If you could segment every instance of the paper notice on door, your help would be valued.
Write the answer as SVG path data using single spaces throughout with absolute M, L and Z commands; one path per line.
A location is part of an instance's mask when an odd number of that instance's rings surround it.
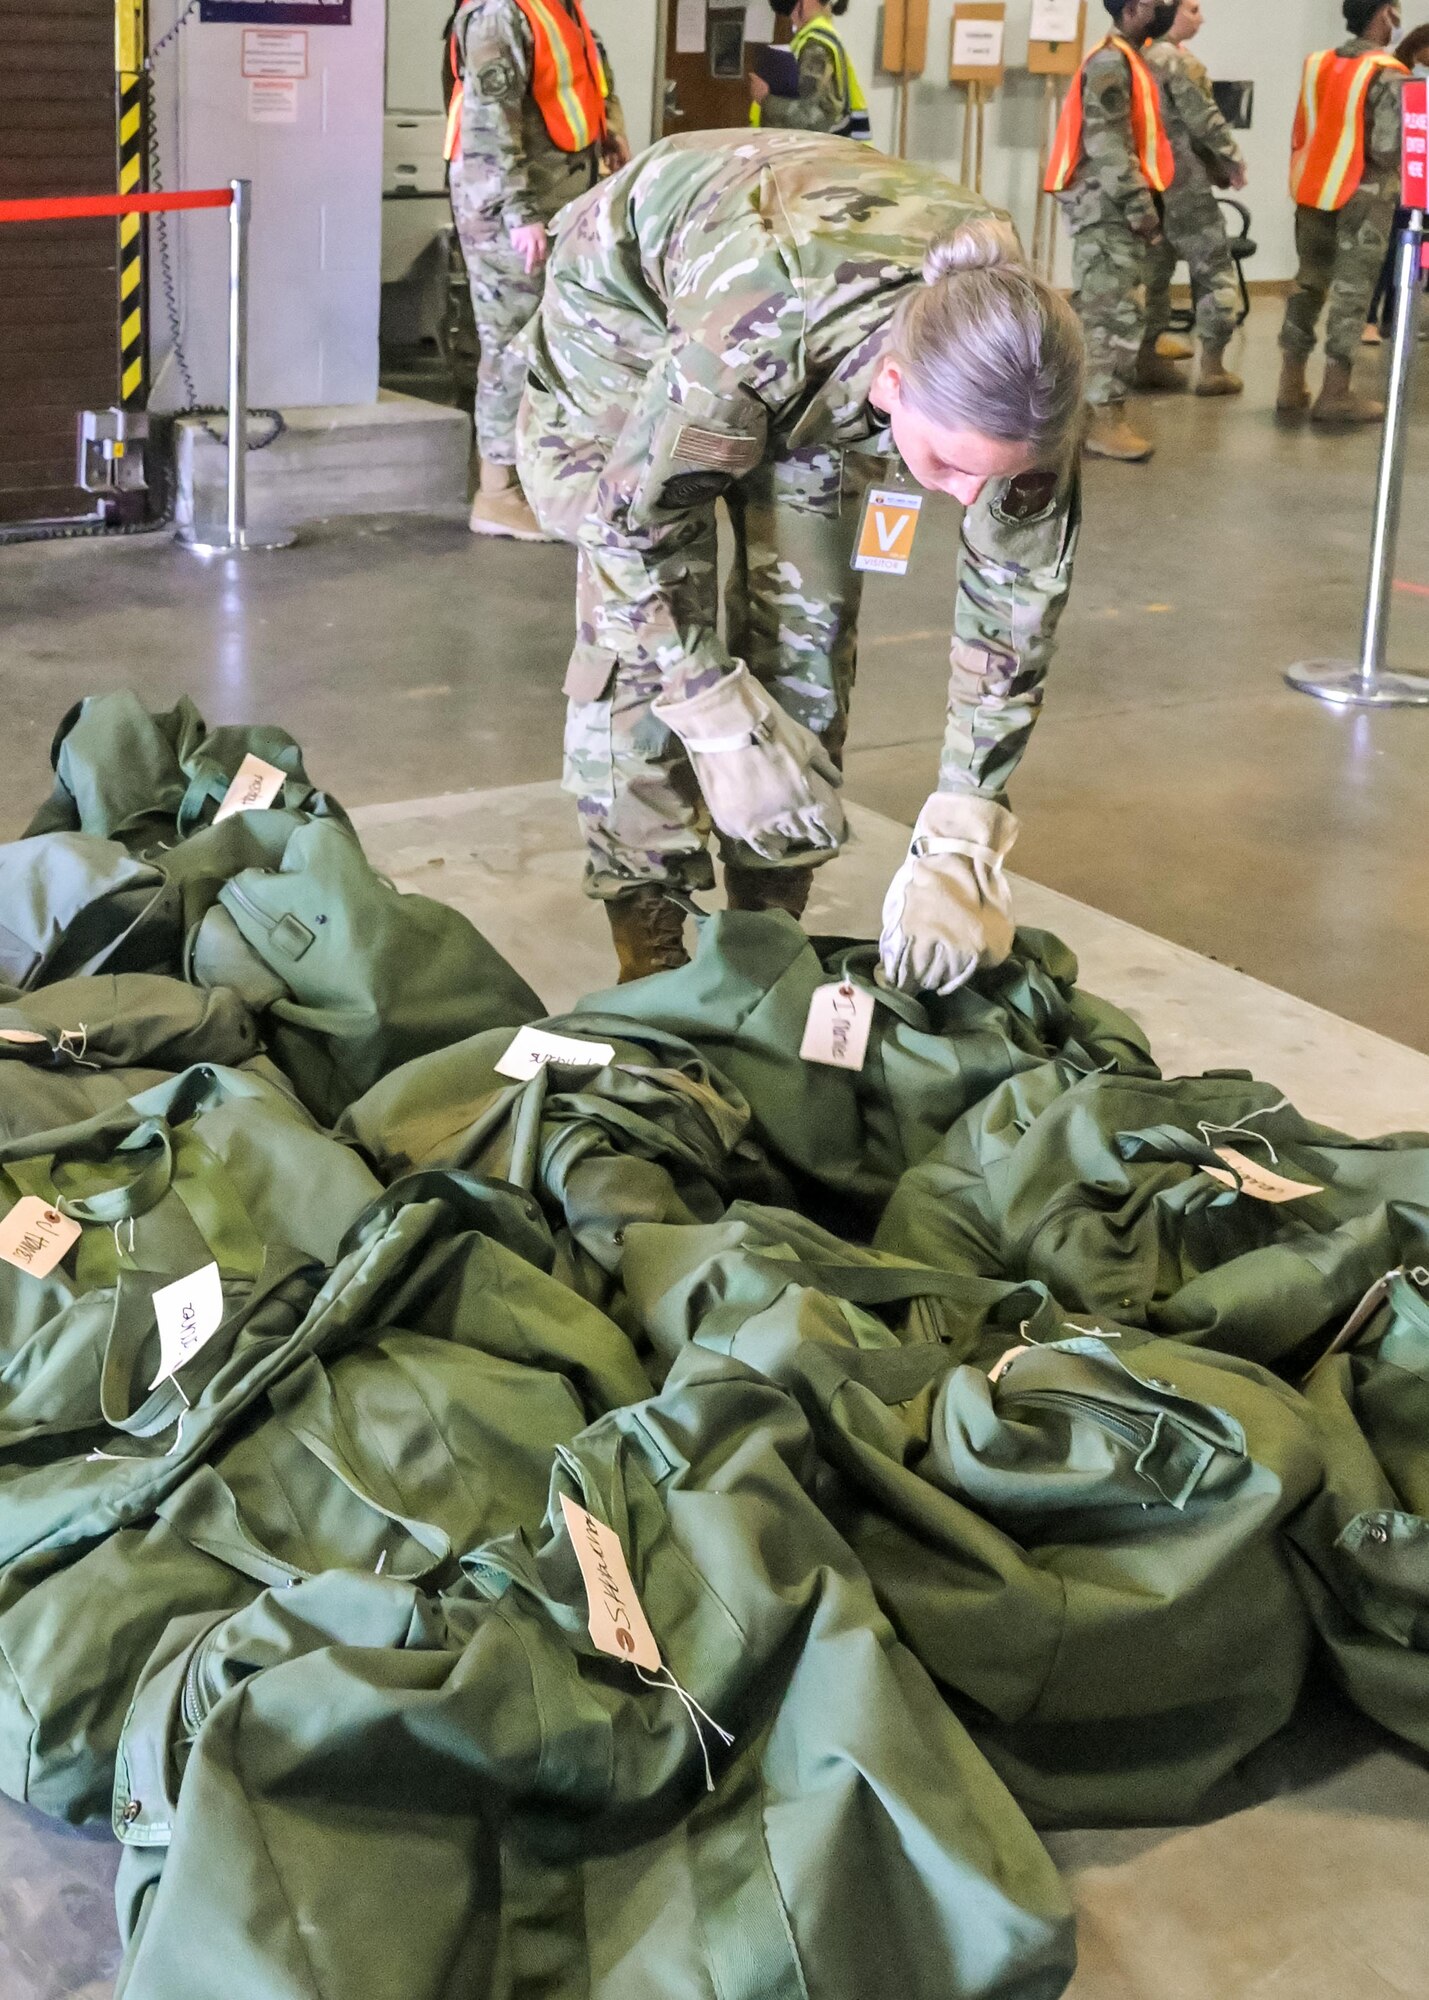
M 999 69 L 1002 64 L 1005 29 L 1005 22 L 998 20 L 956 18 L 954 28 L 952 60 L 954 68 L 978 68 Z
M 1032 0 L 1029 39 L 1037 42 L 1058 43 L 1076 40 L 1079 29 L 1081 0 Z
M 268 809 L 281 792 L 286 776 L 284 772 L 250 753 L 243 760 L 215 815 L 214 825 L 239 812 Z
M 708 0 L 678 0 L 676 24 L 675 53 L 680 54 L 703 54 L 706 48 Z
M 854 1071 L 863 1070 L 875 1007 L 874 995 L 847 982 L 824 985 L 813 993 L 800 1050 L 801 1060 Z
M 1250 1159 L 1236 1150 L 1228 1147 L 1215 1148 L 1218 1155 L 1233 1172 L 1210 1168 L 1203 1169 L 1208 1177 L 1227 1187 L 1235 1188 L 1239 1176 L 1240 1192 L 1253 1198 L 1271 1203 L 1282 1203 L 1325 1192 L 1321 1185 L 1293 1181 Z
M 639 1601 L 619 1537 L 611 1529 L 562 1494 L 563 1513 L 582 1574 L 588 1602 L 588 1623 L 592 1641 L 601 1652 L 655 1674 L 662 1670 L 660 1650 Z
M 298 115 L 298 82 L 286 77 L 255 77 L 248 80 L 248 122 L 275 123 L 296 123 Z
M 150 1389 L 168 1379 L 209 1341 L 222 1323 L 225 1309 L 219 1265 L 213 1261 L 192 1274 L 154 1292 L 152 1302 L 160 1337 L 161 1363 Z
M 16 1203 L 0 1224 L 0 1259 L 33 1276 L 43 1278 L 52 1272 L 82 1233 L 81 1224 L 62 1214 L 39 1197 L 27 1196 Z
M 242 74 L 247 79 L 272 78 L 306 79 L 308 73 L 308 34 L 303 29 L 269 29 L 259 28 L 244 29 L 242 49 Z

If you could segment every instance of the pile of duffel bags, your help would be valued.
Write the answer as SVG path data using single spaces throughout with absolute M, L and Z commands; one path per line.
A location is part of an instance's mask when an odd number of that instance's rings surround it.
M 1429 1750 L 1429 1135 L 1357 1142 L 1315 1125 L 1244 1073 L 1163 1080 L 1135 1023 L 1077 989 L 1075 961 L 1050 935 L 1022 931 L 1010 962 L 946 1000 L 885 992 L 866 943 L 808 938 L 782 913 L 709 917 L 689 968 L 594 996 L 558 1020 L 459 912 L 386 883 L 281 730 L 207 727 L 188 701 L 157 717 L 118 694 L 80 703 L 56 738 L 54 793 L 0 867 L 0 1788 L 69 1821 L 108 1820 L 119 1843 L 123 2000 L 535 2000 L 867 2000 L 1054 2000 L 1075 1964 L 1068 1900 L 1033 1827 L 1158 1823 L 1207 1810 L 1238 1763 L 1288 1723 L 1317 1662 L 1384 1727 Z M 835 980 L 873 998 L 873 1030 L 857 1071 L 800 1059 L 813 994 Z M 272 803 L 232 811 L 235 782 L 258 759 Z

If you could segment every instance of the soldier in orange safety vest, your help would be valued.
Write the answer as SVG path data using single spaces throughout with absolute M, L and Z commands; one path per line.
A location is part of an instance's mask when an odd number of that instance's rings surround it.
M 1331 425 L 1379 421 L 1385 406 L 1353 391 L 1351 376 L 1369 306 L 1392 232 L 1400 182 L 1401 114 L 1400 91 L 1406 72 L 1388 50 L 1399 26 L 1399 7 L 1390 0 L 1344 0 L 1343 13 L 1352 38 L 1337 49 L 1312 53 L 1305 64 L 1292 141 L 1291 188 L 1295 198 L 1299 271 L 1286 311 L 1280 342 L 1283 362 L 1276 408 L 1290 414 L 1311 406 L 1306 365 L 1315 348 L 1319 317 L 1328 300 L 1325 375 L 1311 418 Z
M 525 372 L 516 350 L 517 337 L 541 302 L 549 222 L 565 203 L 594 186 L 602 166 L 619 167 L 630 157 L 607 59 L 579 0 L 462 0 L 450 24 L 451 68 L 457 81 L 449 108 L 447 144 L 453 214 L 466 261 L 480 346 L 475 418 L 481 472 L 469 522 L 473 533 L 523 540 L 547 540 L 526 502 L 515 467 L 515 431 Z
M 1162 239 L 1161 197 L 1174 178 L 1174 162 L 1156 79 L 1138 51 L 1147 39 L 1168 31 L 1177 7 L 1154 0 L 1104 0 L 1115 30 L 1090 53 L 1073 81 L 1054 144 L 1045 187 L 1059 197 L 1072 237 L 1075 298 L 1086 336 L 1089 358 L 1087 452 L 1124 462 L 1148 459 L 1154 447 L 1126 421 L 1125 400 L 1135 381 L 1146 333 L 1148 255 Z

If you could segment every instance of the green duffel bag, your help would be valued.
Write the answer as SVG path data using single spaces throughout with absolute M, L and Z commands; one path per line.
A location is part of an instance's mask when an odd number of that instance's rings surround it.
M 1429 1751 L 1429 1213 L 1403 1214 L 1397 1261 L 1374 1285 L 1307 1378 L 1304 1391 L 1322 1429 L 1327 1466 L 1324 1489 L 1298 1516 L 1290 1530 L 1307 1599 L 1337 1678 L 1351 1700 L 1382 1725 L 1423 1751 Z
M 495 1029 L 414 1060 L 387 1075 L 342 1115 L 335 1132 L 359 1145 L 384 1180 L 427 1167 L 452 1167 L 517 1184 L 537 1197 L 555 1227 L 563 1277 L 584 1295 L 601 1302 L 620 1263 L 622 1234 L 633 1220 L 693 1222 L 722 1214 L 728 1182 L 751 1171 L 741 1146 L 750 1113 L 742 1098 L 686 1044 L 660 1030 L 635 1028 L 593 1050 L 587 1063 L 575 1047 L 522 1083 L 497 1070 L 515 1038 L 508 1029 Z M 565 1043 L 591 1043 L 584 1017 L 565 1017 L 536 1024 Z
M 521 1306 L 529 1350 L 520 1363 L 482 1350 L 483 1316 L 471 1311 L 454 1321 L 438 1298 L 422 1315 L 428 1331 L 380 1330 L 330 1361 L 311 1355 L 257 1398 L 232 1441 L 161 1501 L 151 1522 L 118 1531 L 18 1597 L 11 1591 L 0 1615 L 0 1788 L 40 1810 L 75 1821 L 109 1816 L 120 1727 L 141 1673 L 172 1620 L 237 1611 L 267 1587 L 284 1587 L 332 1568 L 376 1573 L 433 1588 L 455 1581 L 462 1553 L 515 1528 L 537 1529 L 544 1513 L 552 1454 L 596 1415 L 560 1370 L 569 1315 L 561 1288 L 495 1242 L 466 1236 L 472 1305 L 484 1287 Z
M 816 1470 L 806 1425 L 790 1398 L 729 1360 L 688 1354 L 656 1401 L 602 1419 L 557 1453 L 544 1529 L 491 1540 L 465 1561 L 469 1584 L 434 1601 L 383 1578 L 332 1575 L 266 1595 L 228 1621 L 183 1621 L 154 1654 L 123 1730 L 113 1826 L 125 1849 L 117 1898 L 129 1949 L 117 1992 L 127 2000 L 309 2000 L 315 1990 L 379 2000 L 433 2000 L 539 1991 L 550 2000 L 610 2000 L 633 1993 L 731 2000 L 859 2000 L 884 1989 L 915 2000 L 1054 2000 L 1073 1970 L 1071 1917 L 1053 1867 L 1021 1815 L 878 1611 L 863 1573 L 808 1491 Z M 618 1538 L 662 1664 L 645 1672 L 596 1650 L 565 1499 Z
M 900 1184 L 877 1231 L 876 1246 L 941 1268 L 990 1277 L 1037 1279 L 1068 1308 L 1240 1355 L 1286 1372 L 1293 1380 L 1374 1279 L 1395 1262 L 1396 1209 L 1429 1202 L 1429 1136 L 1411 1133 L 1360 1142 L 1306 1120 L 1272 1087 L 1236 1073 L 1162 1080 L 1108 1075 L 1073 1079 L 1055 1063 L 1011 1080 L 967 1116 Z M 1261 1198 L 1254 1170 L 1273 1174 L 1283 1199 Z
M 634 1020 L 663 1028 L 691 1043 L 749 1101 L 755 1137 L 793 1177 L 801 1202 L 836 1226 L 871 1227 L 901 1174 L 930 1150 L 959 1118 L 1006 1078 L 1042 1062 L 1054 1049 L 1087 1070 L 1117 1064 L 1155 1075 L 1145 1042 L 1130 1018 L 1076 990 L 1076 962 L 1060 943 L 1043 932 L 1020 932 L 1012 959 L 951 996 L 920 1001 L 879 984 L 876 946 L 829 939 L 811 940 L 785 913 L 725 913 L 702 921 L 693 962 L 680 970 L 587 997 L 576 1010 L 586 1034 L 607 1040 Z M 843 978 L 873 999 L 875 1011 L 865 1064 L 858 1073 L 802 1060 L 799 1051 L 815 990 Z
M 254 1018 L 238 994 L 227 988 L 200 990 L 179 979 L 149 974 L 96 975 L 50 983 L 35 992 L 0 998 L 0 1106 L 19 1066 L 47 1075 L 144 1066 L 173 1073 L 201 1063 L 237 1068 L 259 1054 L 261 1046 Z
M 86 834 L 57 832 L 0 845 L 0 982 L 19 992 L 98 972 L 176 972 L 181 955 L 181 899 L 160 868 L 131 856 L 117 843 Z
M 824 1488 L 825 1506 L 865 1566 L 894 1629 L 944 1690 L 1017 1800 L 1038 1825 L 1159 1824 L 1195 1813 L 1218 1782 L 1292 1717 L 1313 1637 L 1282 1529 L 1323 1477 L 1316 1429 L 1299 1395 L 1254 1365 L 1163 1342 L 1080 1334 L 1048 1346 L 1015 1345 L 991 1376 L 924 1347 L 872 1353 L 810 1342 L 780 1373 L 800 1400 L 835 1480 Z
M 515 1027 L 542 1015 L 540 1000 L 459 911 L 422 896 L 401 893 L 375 873 L 350 834 L 332 822 L 315 820 L 296 826 L 277 866 L 246 869 L 218 888 L 217 899 L 190 940 L 189 969 L 197 984 L 233 986 L 260 1015 L 267 1048 L 315 1115 L 328 1124 L 397 1065 L 495 1026 Z
M 56 780 L 51 795 L 31 820 L 28 833 L 81 832 L 119 841 L 133 852 L 184 838 L 212 819 L 246 756 L 252 754 L 286 775 L 276 803 L 292 812 L 346 820 L 337 804 L 313 787 L 305 772 L 300 748 L 286 731 L 268 726 L 208 727 L 190 699 L 183 696 L 171 711 L 151 714 L 131 691 L 123 690 L 81 700 L 62 719 L 50 750 Z

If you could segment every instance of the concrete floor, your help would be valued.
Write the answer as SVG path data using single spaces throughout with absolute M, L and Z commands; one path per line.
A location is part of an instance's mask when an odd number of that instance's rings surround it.
M 1341 717 L 1282 686 L 1281 669 L 1299 657 L 1354 647 L 1361 611 L 1376 435 L 1332 436 L 1273 417 L 1275 307 L 1260 305 L 1245 343 L 1249 395 L 1239 404 L 1162 397 L 1140 407 L 1162 448 L 1148 467 L 1090 466 L 1083 554 L 1045 712 L 1015 792 L 1025 829 L 1015 859 L 1024 875 L 1429 1051 L 1429 880 L 1422 840 L 1429 711 Z M 189 690 L 212 720 L 280 717 L 306 745 L 325 783 L 350 805 L 545 779 L 557 774 L 572 561 L 568 550 L 470 541 L 455 504 L 448 516 L 344 520 L 312 528 L 292 553 L 204 569 L 163 540 L 0 548 L 0 663 L 10 726 L 0 747 L 0 838 L 17 830 L 46 785 L 45 752 L 56 719 L 79 694 L 130 683 L 157 705 Z M 849 773 L 850 796 L 906 823 L 931 785 L 942 718 L 956 514 L 935 502 L 907 580 L 870 579 Z M 1394 652 L 1402 664 L 1429 669 L 1429 381 L 1420 382 L 1399 571 Z
M 1173 1069 L 1241 1062 L 1280 1084 L 1305 1109 L 1360 1132 L 1429 1122 L 1429 1023 L 1419 997 L 1429 981 L 1429 897 L 1420 831 L 1429 714 L 1339 718 L 1281 688 L 1283 664 L 1354 640 L 1376 442 L 1279 428 L 1268 412 L 1274 321 L 1263 314 L 1250 342 L 1244 407 L 1167 400 L 1148 413 L 1164 448 L 1149 469 L 1091 468 L 1085 548 L 1048 709 L 1018 788 L 1022 917 L 1060 929 L 1084 957 L 1088 982 L 1136 1012 Z M 204 570 L 160 541 L 0 549 L 0 656 L 11 726 L 0 744 L 0 839 L 16 833 L 47 786 L 46 749 L 56 719 L 79 694 L 129 683 L 157 706 L 188 690 L 212 720 L 278 719 L 304 742 L 317 777 L 354 808 L 373 856 L 402 883 L 462 904 L 557 1005 L 609 976 L 599 914 L 580 903 L 568 805 L 554 792 L 572 564 L 566 551 L 471 543 L 455 505 L 447 518 L 330 523 L 287 556 Z M 1421 2000 L 1429 1991 L 1429 1768 L 1330 1698 L 1312 1693 L 1300 1721 L 1250 1763 L 1205 1826 L 1065 1834 L 1050 1842 L 1079 1903 L 1082 1961 L 1073 2000 Z M 859 842 L 820 882 L 815 922 L 864 931 L 933 771 L 941 722 L 953 517 L 940 508 L 949 535 L 924 534 L 912 577 L 871 587 L 850 779 Z M 0 2000 L 107 2000 L 115 1967 L 110 1840 L 49 1825 L 0 1798 Z M 1425 474 L 1411 474 L 1400 576 L 1429 587 Z M 1402 663 L 1429 667 L 1429 593 L 1397 596 Z M 1414 1047 L 1392 1047 L 1320 1008 Z

